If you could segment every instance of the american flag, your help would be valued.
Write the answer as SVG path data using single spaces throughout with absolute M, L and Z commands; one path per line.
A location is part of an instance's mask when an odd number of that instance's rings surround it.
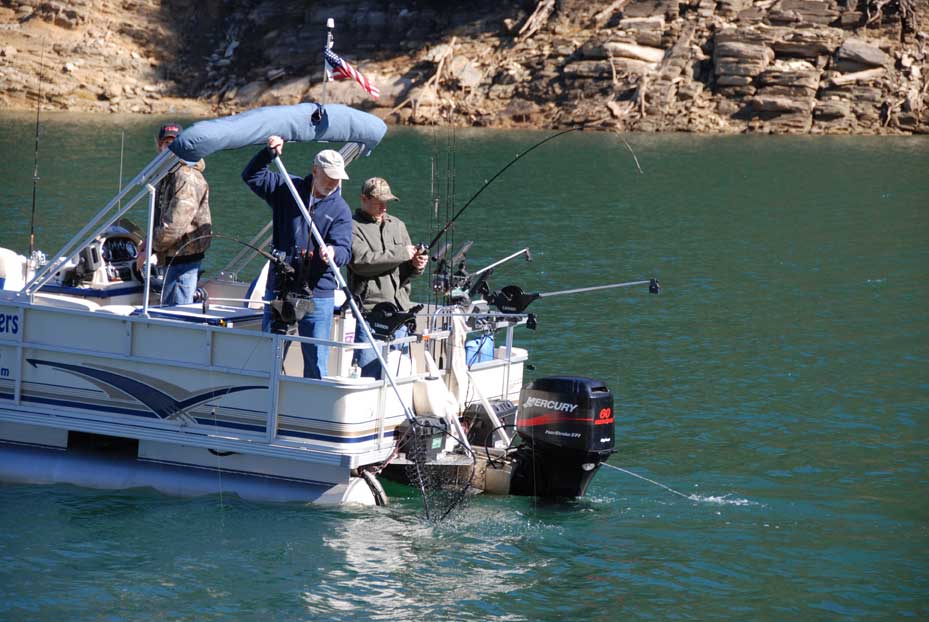
M 365 91 L 374 98 L 378 99 L 380 95 L 379 89 L 375 86 L 360 72 L 331 50 L 325 47 L 324 54 L 327 74 L 334 80 L 353 79 L 360 84 Z

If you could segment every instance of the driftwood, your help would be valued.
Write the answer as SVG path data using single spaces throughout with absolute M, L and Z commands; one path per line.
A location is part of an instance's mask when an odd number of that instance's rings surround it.
M 629 0 L 616 0 L 607 7 L 596 14 L 593 18 L 593 26 L 597 28 L 604 26 L 615 13 L 623 8 L 627 4 Z
M 527 19 L 518 32 L 517 37 L 529 38 L 545 25 L 555 9 L 556 5 L 556 0 L 540 0 L 537 5 L 534 11 Z
M 423 84 L 423 88 L 435 87 L 438 92 L 438 84 L 441 77 L 446 59 L 452 56 L 457 39 L 457 37 L 452 37 L 447 49 L 438 59 L 437 68 L 434 74 Z M 413 100 L 411 95 L 392 109 L 386 116 L 389 116 L 395 113 Z
M 639 81 L 634 100 L 639 110 L 640 115 L 643 119 L 646 115 L 645 109 L 648 81 L 648 76 L 643 74 Z
M 833 86 L 839 86 L 856 82 L 860 80 L 871 80 L 882 77 L 886 71 L 883 67 L 879 67 L 862 71 L 840 75 L 829 79 L 826 83 Z

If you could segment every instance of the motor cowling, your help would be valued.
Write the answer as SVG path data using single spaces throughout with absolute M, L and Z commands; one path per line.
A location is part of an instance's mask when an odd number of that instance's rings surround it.
M 601 381 L 575 376 L 556 376 L 540 378 L 526 385 L 521 391 L 516 424 L 517 432 L 525 443 L 516 454 L 516 464 L 511 482 L 511 494 L 555 497 L 574 497 L 583 495 L 600 465 L 615 450 L 613 394 Z

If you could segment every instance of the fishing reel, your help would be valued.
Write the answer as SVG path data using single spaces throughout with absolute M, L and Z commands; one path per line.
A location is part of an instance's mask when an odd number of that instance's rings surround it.
M 270 328 L 272 333 L 283 334 L 294 334 L 296 330 L 296 325 L 308 313 L 314 309 L 314 303 L 305 276 L 308 272 L 312 253 L 302 253 L 298 255 L 296 262 L 290 261 L 288 255 L 282 251 L 276 251 L 271 254 L 271 260 L 275 270 L 277 286 L 274 299 L 269 303 L 271 314 Z
M 369 313 L 365 314 L 365 318 L 368 322 L 374 335 L 379 338 L 386 340 L 391 339 L 398 329 L 405 324 L 408 328 L 408 334 L 415 334 L 416 327 L 415 318 L 417 313 L 423 309 L 423 304 L 416 305 L 406 312 L 400 310 L 398 306 L 391 302 L 382 302 L 375 305 Z
M 452 303 L 468 303 L 472 294 L 469 289 L 471 277 L 466 268 L 467 259 L 466 255 L 472 246 L 474 241 L 468 240 L 449 260 L 445 257 L 452 245 L 447 243 L 436 253 L 430 258 L 437 263 L 432 282 L 433 292 L 447 295 Z

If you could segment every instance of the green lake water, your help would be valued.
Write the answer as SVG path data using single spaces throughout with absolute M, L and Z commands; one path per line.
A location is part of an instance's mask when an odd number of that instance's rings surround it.
M 601 469 L 585 498 L 569 504 L 541 504 L 527 498 L 474 497 L 448 524 L 425 524 L 416 495 L 400 487 L 386 509 L 339 509 L 247 503 L 232 497 L 170 498 L 149 491 L 105 492 L 61 486 L 0 486 L 0 620 L 591 620 L 929 620 L 929 141 L 924 138 L 625 136 L 644 169 L 641 175 L 621 139 L 606 133 L 573 133 L 543 146 L 515 164 L 470 206 L 453 229 L 455 245 L 474 239 L 468 265 L 474 270 L 528 245 L 535 261 L 514 261 L 496 270 L 490 284 L 545 292 L 654 277 L 664 286 L 660 297 L 635 287 L 535 301 L 538 330 L 518 332 L 518 345 L 529 348 L 535 376 L 566 373 L 602 378 L 615 394 L 617 451 L 609 463 L 671 487 L 683 497 L 616 469 Z M 37 246 L 51 255 L 117 191 L 121 134 L 125 130 L 124 179 L 130 179 L 153 155 L 153 134 L 161 119 L 49 114 L 43 117 L 36 224 Z M 365 177 L 385 176 L 402 202 L 392 205 L 418 242 L 432 238 L 431 161 L 437 155 L 441 222 L 512 158 L 546 136 L 537 132 L 392 129 L 373 155 L 351 165 L 344 193 L 353 208 Z M 27 250 L 32 191 L 34 117 L 0 114 L 0 247 Z M 269 210 L 243 186 L 238 176 L 253 148 L 207 159 L 215 230 L 247 239 L 269 219 Z M 288 145 L 283 156 L 292 174 L 305 174 L 314 149 Z M 239 248 L 229 240 L 217 240 L 204 267 L 218 270 Z

